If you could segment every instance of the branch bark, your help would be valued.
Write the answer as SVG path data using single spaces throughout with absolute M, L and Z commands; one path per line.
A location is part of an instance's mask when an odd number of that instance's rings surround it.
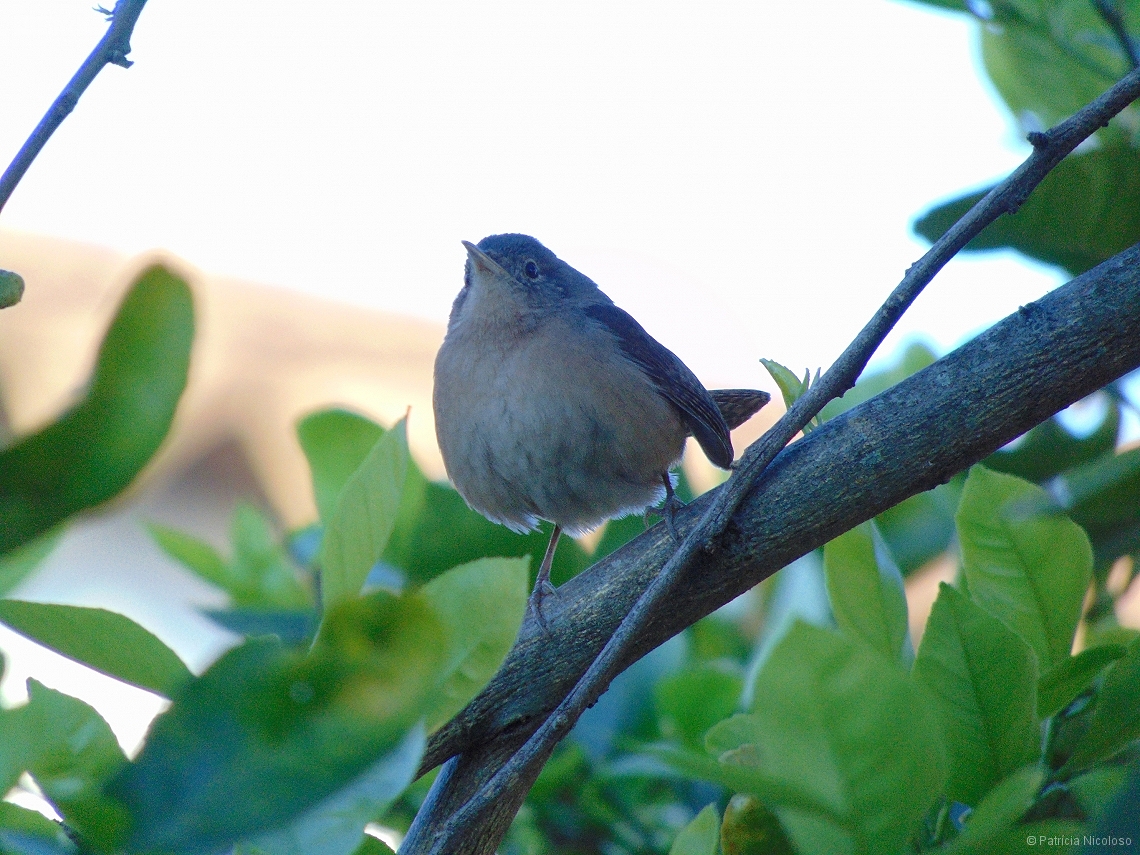
M 1140 95 L 1140 71 L 1133 71 L 1107 92 L 1050 131 L 1029 135 L 1035 151 L 1017 170 L 982 199 L 911 268 L 880 309 L 818 383 L 810 389 L 767 434 L 746 451 L 733 477 L 703 509 L 702 518 L 685 533 L 683 542 L 645 586 L 636 588 L 639 594 L 587 669 L 554 711 L 516 750 L 508 752 L 500 742 L 491 753 L 450 763 L 437 780 L 403 847 L 406 852 L 492 851 L 553 748 L 620 670 L 647 650 L 644 646 L 652 621 L 680 580 L 715 550 L 745 498 L 754 491 L 775 456 L 825 404 L 851 387 L 878 345 L 925 286 L 953 255 L 1002 213 L 1016 211 L 1045 175 L 1080 143 Z
M 15 188 L 50 137 L 75 107 L 79 99 L 100 71 L 109 63 L 128 68 L 132 63 L 126 58 L 131 49 L 130 40 L 135 25 L 147 0 L 117 0 L 114 9 L 110 14 L 111 22 L 107 32 L 61 92 L 0 178 L 0 210 L 2 210 Z

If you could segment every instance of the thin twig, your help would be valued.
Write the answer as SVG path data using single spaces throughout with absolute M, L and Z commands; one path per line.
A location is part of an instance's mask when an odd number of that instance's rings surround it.
M 114 10 L 108 13 L 111 22 L 107 32 L 61 92 L 24 144 L 0 179 L 0 211 L 4 207 L 15 188 L 54 132 L 75 107 L 79 99 L 104 66 L 112 64 L 127 68 L 133 63 L 126 58 L 131 49 L 130 40 L 135 25 L 147 0 L 117 0 Z
M 980 231 L 1003 214 L 1015 212 L 1047 173 L 1082 142 L 1140 96 L 1140 70 L 1135 70 L 1075 115 L 1046 132 L 1029 134 L 1034 151 L 1018 169 L 989 193 L 941 237 L 921 259 L 912 266 L 887 300 L 834 364 L 761 439 L 748 448 L 715 501 L 645 591 L 575 687 L 525 743 L 434 836 L 431 853 L 457 852 L 456 839 L 497 801 L 523 781 L 532 782 L 556 743 L 565 736 L 586 708 L 602 693 L 619 669 L 623 653 L 669 593 L 691 559 L 723 532 L 734 512 L 776 455 L 828 402 L 849 390 L 881 342 L 936 273 Z
M 1135 45 L 1127 31 L 1118 3 L 1114 0 L 1093 0 L 1094 7 L 1111 30 L 1119 42 L 1132 69 L 1140 68 L 1140 56 Z

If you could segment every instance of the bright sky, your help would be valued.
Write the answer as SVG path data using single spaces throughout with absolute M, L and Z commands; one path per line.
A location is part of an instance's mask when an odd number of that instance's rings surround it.
M 908 235 L 910 223 L 928 204 L 1002 176 L 1029 153 L 976 71 L 973 23 L 917 5 L 883 0 L 748 2 L 439 3 L 155 0 L 145 8 L 133 40 L 133 69 L 106 68 L 33 167 L 0 217 L 0 225 L 135 251 L 164 246 L 205 269 L 443 322 L 461 279 L 464 240 L 504 231 L 530 232 L 597 282 L 710 384 L 772 386 L 756 360 L 770 356 L 794 368 L 827 366 L 926 247 Z M 0 161 L 8 160 L 107 26 L 88 0 L 0 1 Z M 989 255 L 984 261 L 955 261 L 918 302 L 886 348 L 918 330 L 946 348 L 1055 285 L 1053 273 Z

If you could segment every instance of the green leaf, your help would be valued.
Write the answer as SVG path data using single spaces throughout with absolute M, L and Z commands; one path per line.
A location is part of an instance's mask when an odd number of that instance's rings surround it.
M 1099 426 L 1085 437 L 1075 437 L 1067 431 L 1056 417 L 1052 417 L 1029 431 L 1013 449 L 997 451 L 983 462 L 991 470 L 1017 476 L 1039 484 L 1067 470 L 1090 463 L 1114 452 L 1120 425 L 1120 406 L 1114 402 L 1106 410 L 1104 418 Z
M 1035 707 L 1036 665 L 1032 651 L 1019 636 L 959 592 L 943 583 L 927 624 L 915 664 L 914 676 L 926 686 L 935 703 L 949 759 L 949 778 L 946 791 L 948 798 L 974 806 L 993 785 L 1037 756 L 1041 747 Z
M 1047 176 L 1016 213 L 1003 216 L 985 229 L 965 247 L 968 252 L 1007 248 L 1015 249 L 1032 258 L 1062 267 L 1074 275 L 1084 272 L 1140 241 L 1140 151 L 1131 148 L 1117 147 L 1098 150 L 1066 158 Z M 918 219 L 913 227 L 916 233 L 933 243 L 993 188 L 986 188 L 935 207 Z
M 288 646 L 310 643 L 320 622 L 314 609 L 282 610 L 259 608 L 228 608 L 224 609 L 202 609 L 202 613 L 223 627 L 239 635 L 247 637 L 262 635 L 275 635 Z
M 298 578 L 296 571 L 265 517 L 257 508 L 246 502 L 238 502 L 231 520 L 230 533 L 234 558 L 227 562 L 211 545 L 186 533 L 155 524 L 147 525 L 151 535 L 165 553 L 228 594 L 237 609 L 275 611 L 305 611 L 313 608 L 313 597 Z
M 297 426 L 298 437 L 310 467 L 314 495 L 320 519 L 327 525 L 335 512 L 339 494 L 353 473 L 384 433 L 383 428 L 366 418 L 344 410 L 332 409 L 314 413 L 301 420 Z
M 1040 677 L 1037 689 L 1037 716 L 1042 720 L 1056 714 L 1067 706 L 1090 685 L 1097 676 L 1110 664 L 1126 654 L 1126 648 L 1116 643 L 1088 648 L 1076 656 L 1066 659 Z
M 30 772 L 46 798 L 68 823 L 82 834 L 91 834 L 96 837 L 120 829 L 125 819 L 118 807 L 103 797 L 100 791 L 102 783 L 127 763 L 109 725 L 87 704 L 28 679 L 29 700 L 27 704 L 9 712 L 12 742 L 3 745 L 10 751 L 15 744 L 19 756 L 0 761 L 0 767 L 16 766 Z
M 346 601 L 330 610 L 307 657 L 270 639 L 253 639 L 227 653 L 199 679 L 184 688 L 168 711 L 156 719 L 141 755 L 108 788 L 126 807 L 135 821 L 127 840 L 114 842 L 128 851 L 215 851 L 290 822 L 348 786 L 403 741 L 427 709 L 439 680 L 445 653 L 442 628 L 432 611 L 414 597 L 396 598 L 381 592 Z
M 1044 500 L 1045 492 L 1023 480 L 975 466 L 967 479 L 957 517 L 964 576 L 972 599 L 1020 635 L 1036 653 L 1043 671 L 1068 658 L 1092 569 L 1092 550 L 1087 536 L 1080 527 L 1065 517 L 1023 517 L 1015 513 L 1016 505 Z
M 414 778 L 422 758 L 426 740 L 423 728 L 415 727 L 403 741 L 346 787 L 307 811 L 284 828 L 259 835 L 246 843 L 235 846 L 235 855 L 260 852 L 269 855 L 350 855 L 373 839 L 363 834 L 366 823 L 381 817 L 393 801 L 407 788 Z
M 1086 767 L 1096 761 L 1109 758 L 1140 736 L 1140 639 L 1129 646 L 1126 656 L 1113 663 L 1109 668 L 1097 696 L 1095 710 L 1087 732 L 1065 767 L 1069 771 Z
M 54 549 L 62 533 L 62 528 L 47 533 L 0 557 L 0 596 L 4 596 L 32 574 Z
M 4 855 L 73 855 L 79 851 L 74 843 L 68 838 L 61 825 L 48 819 L 37 811 L 29 810 L 7 802 L 0 802 L 0 852 Z
M 721 720 L 733 714 L 739 706 L 744 683 L 740 676 L 715 665 L 702 664 L 662 677 L 654 687 L 654 702 L 659 718 L 659 728 L 665 738 L 678 739 L 696 749 L 703 745 L 706 732 Z
M 1016 827 L 1023 847 L 1030 829 L 1017 823 L 1031 806 L 1044 778 L 1042 770 L 1036 764 L 1022 768 L 1009 775 L 990 791 L 969 816 L 961 834 L 948 849 L 953 855 L 982 854 L 1011 851 L 997 845 Z
M 750 740 L 757 721 L 750 715 L 739 714 L 714 726 L 706 736 L 706 748 L 719 755 L 716 759 L 673 743 L 660 743 L 648 746 L 647 752 L 683 774 L 694 779 L 717 784 L 733 792 L 751 794 L 769 804 L 797 808 L 807 813 L 817 813 L 838 822 L 838 805 L 821 800 L 819 794 L 811 790 L 811 783 L 772 774 L 760 765 L 754 744 Z
M 186 381 L 194 325 L 191 295 L 186 283 L 162 267 L 148 268 L 127 294 L 103 342 L 86 399 L 58 421 L 0 451 L 0 554 L 5 554 L 35 539 L 69 516 L 110 499 L 127 487 L 156 451 L 166 435 Z
M 937 725 L 924 692 L 909 675 L 868 648 L 834 632 L 797 622 L 776 646 L 756 679 L 752 712 L 724 721 L 710 731 L 705 743 L 720 754 L 720 765 L 736 764 L 743 773 L 753 769 L 806 793 L 818 804 L 828 806 L 826 811 L 808 811 L 760 792 L 755 793 L 775 809 L 788 836 L 799 851 L 896 852 L 905 845 L 940 791 L 946 776 L 946 761 Z
M 802 381 L 793 371 L 775 361 L 761 358 L 760 362 L 768 371 L 779 388 L 785 404 L 786 408 L 790 409 L 799 398 L 807 391 L 810 381 L 810 370 Z
M 969 12 L 969 8 L 965 0 L 912 0 L 915 2 L 940 8 L 963 12 Z
M 1068 514 L 1088 535 L 1093 545 L 1094 565 L 1100 578 L 1116 558 L 1140 551 L 1140 449 L 1135 448 L 1119 454 L 1110 453 L 1076 466 L 1055 476 L 1050 482 L 1048 492 L 1029 495 L 1013 508 L 1019 516 Z
M 946 552 L 956 534 L 954 518 L 966 476 L 958 474 L 945 484 L 911 497 L 879 514 L 874 520 L 875 524 L 904 577 Z
M 760 800 L 753 796 L 745 794 L 736 794 L 728 801 L 721 826 L 721 845 L 725 855 L 796 855 L 795 851 L 785 834 L 777 816 Z
M 383 556 L 384 561 L 405 571 L 411 582 L 425 582 L 454 567 L 489 555 L 511 557 L 531 556 L 532 582 L 543 557 L 550 535 L 548 527 L 521 535 L 488 520 L 468 507 L 458 493 L 449 485 L 429 482 L 411 459 L 396 524 Z M 572 538 L 562 538 L 556 553 L 551 577 L 555 584 L 561 584 L 591 564 L 590 558 Z M 640 528 L 640 519 L 626 518 Z
M 156 544 L 170 557 L 205 580 L 229 592 L 233 582 L 230 571 L 224 559 L 213 546 L 184 532 L 155 523 L 147 523 L 146 527 Z
M 1093 543 L 1097 568 L 1106 568 L 1119 556 L 1140 551 L 1140 447 L 1119 454 L 1107 455 L 1063 474 L 1053 486 L 1049 498 L 1065 497 L 1064 505 L 1054 504 L 1054 510 L 1059 507 L 1086 531 Z
M 125 616 L 104 609 L 0 599 L 0 621 L 22 635 L 71 659 L 124 682 L 171 697 L 193 676 L 179 657 L 154 635 Z
M 719 838 L 720 817 L 714 804 L 709 804 L 698 813 L 696 817 L 679 832 L 669 851 L 669 855 L 717 855 Z
M 324 534 L 320 554 L 322 603 L 325 612 L 340 602 L 357 596 L 370 570 L 383 553 L 395 524 L 408 463 L 405 420 L 401 420 L 381 437 L 352 475 L 341 492 Z
M 353 855 L 397 855 L 386 843 L 381 840 L 370 835 L 366 835 L 359 847 L 354 851 Z
M 447 721 L 481 690 L 498 669 L 515 640 L 525 613 L 529 587 L 527 558 L 485 558 L 453 569 L 427 583 L 415 595 L 435 614 L 446 634 L 447 654 L 442 673 L 443 679 L 427 719 L 428 730 L 432 731 Z
M 298 580 L 297 575 L 283 548 L 264 515 L 250 503 L 238 502 L 231 521 L 231 538 L 234 552 L 229 571 L 235 584 L 228 588 L 236 606 L 270 609 L 301 609 L 313 606 L 313 598 Z
M 914 656 L 909 644 L 907 607 L 901 574 L 890 558 L 872 523 L 867 522 L 832 540 L 824 547 L 824 566 L 828 594 L 836 621 L 842 631 L 852 638 L 863 642 L 889 659 L 897 660 L 906 654 Z
M 19 303 L 23 295 L 25 286 L 24 281 L 20 275 L 11 271 L 0 269 L 0 309 L 8 308 Z
M 994 25 L 981 30 L 982 59 L 993 83 L 1013 114 L 1024 120 L 1031 115 L 1043 130 L 1068 117 L 1101 94 L 1129 70 L 1128 63 L 1116 39 L 1090 3 L 1082 0 L 1059 2 L 994 3 Z M 1119 143 L 1127 139 L 1126 127 L 1135 127 L 1136 114 L 1130 111 L 1105 130 L 1099 131 L 1096 138 L 1105 143 Z

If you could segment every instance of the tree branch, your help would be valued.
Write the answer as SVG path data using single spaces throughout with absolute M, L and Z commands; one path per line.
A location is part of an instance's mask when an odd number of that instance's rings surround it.
M 690 513 L 684 541 L 656 575 L 654 571 L 668 548 L 659 532 L 652 546 L 648 542 L 656 529 L 634 542 L 645 552 L 637 577 L 607 588 L 603 599 L 629 607 L 633 593 L 642 592 L 623 621 L 603 627 L 578 617 L 564 643 L 570 645 L 606 641 L 599 654 L 563 701 L 516 752 L 513 747 L 533 728 L 533 720 L 503 719 L 498 710 L 485 710 L 488 716 L 469 725 L 471 735 L 503 734 L 469 750 L 441 774 L 402 847 L 402 852 L 493 852 L 535 778 L 556 744 L 622 668 L 689 624 L 679 624 L 659 638 L 653 627 L 679 612 L 674 603 L 664 610 L 666 596 L 684 579 L 692 579 L 698 564 L 705 573 L 711 556 L 721 555 L 734 532 L 726 530 L 744 499 L 754 494 L 761 475 L 769 485 L 775 476 L 765 471 L 769 463 L 825 404 L 851 387 L 882 340 L 929 281 L 959 249 L 1003 213 L 1016 211 L 1032 190 L 1059 161 L 1140 95 L 1140 71 L 1135 71 L 1075 115 L 1047 132 L 1029 135 L 1035 152 L 1007 179 L 997 186 L 931 247 L 909 271 L 877 313 L 824 376 L 742 458 L 733 477 L 708 501 L 693 504 L 704 512 L 695 527 Z M 1052 408 L 1019 425 L 1016 431 L 958 460 L 954 469 L 931 468 L 928 462 L 911 490 L 883 505 L 876 504 L 872 493 L 858 496 L 860 510 L 844 521 L 835 512 L 836 494 L 798 505 L 810 516 L 825 507 L 832 513 L 822 521 L 825 539 L 793 541 L 803 550 L 765 552 L 765 560 L 776 554 L 779 560 L 766 574 L 904 498 L 936 485 L 1064 406 L 1126 372 L 1127 367 Z M 784 455 L 798 455 L 832 432 L 819 429 Z M 840 494 L 851 489 L 850 472 L 839 485 L 819 472 L 812 476 Z M 1048 394 L 1039 388 L 1022 405 L 1022 412 L 1036 412 Z M 881 448 L 896 450 L 904 443 L 902 437 L 873 447 L 877 465 L 887 463 Z M 550 674 L 562 692 L 582 672 Z M 451 750 L 440 752 L 438 740 L 432 742 L 431 763 L 451 755 Z M 528 643 L 525 630 L 504 669 Z M 761 576 L 734 590 L 733 597 L 765 577 Z M 742 518 L 737 531 L 745 531 L 756 522 Z M 928 459 L 935 450 L 922 446 L 916 453 Z M 930 422 L 910 426 L 921 437 Z M 573 597 L 573 583 L 566 584 L 563 600 Z M 684 594 L 699 597 L 703 585 Z M 530 682 L 527 691 L 533 693 L 542 682 Z M 557 617 L 552 623 L 553 634 L 558 636 Z M 768 488 L 765 492 L 766 504 L 773 501 Z M 509 757 L 493 775 L 487 773 Z M 553 661 L 549 648 L 542 655 Z M 441 733 L 454 731 L 450 723 Z M 594 569 L 611 566 L 608 560 Z M 513 734 L 505 728 L 518 725 Z
M 1140 366 L 1140 249 L 1138 245 L 1022 308 L 967 344 L 900 384 L 828 422 L 782 452 L 747 496 L 713 550 L 704 552 L 682 574 L 673 597 L 652 612 L 643 631 L 618 662 L 622 668 L 804 554 L 910 496 L 937 486 L 1061 409 Z M 529 615 L 516 645 L 495 678 L 471 704 L 431 739 L 425 769 L 461 751 L 448 765 L 448 785 L 433 787 L 434 806 L 426 803 L 401 850 L 404 855 L 432 850 L 432 829 L 423 827 L 421 818 L 430 815 L 437 823 L 452 814 L 560 702 L 668 559 L 673 542 L 660 525 L 566 583 L 547 611 L 550 633 L 543 632 Z M 526 787 L 509 790 L 493 808 L 501 827 L 481 815 L 437 851 L 490 853 L 525 795 Z M 707 509 L 719 499 L 714 490 L 680 511 L 676 521 L 683 535 L 692 532 Z
M 106 64 L 114 64 L 126 68 L 133 64 L 126 58 L 131 49 L 130 40 L 135 25 L 147 0 L 117 0 L 114 10 L 109 15 L 111 22 L 107 32 L 61 92 L 0 178 L 0 211 L 4 207 L 15 188 L 53 133 L 73 110 L 84 92 Z
M 1094 7 L 1111 30 L 1118 41 L 1132 69 L 1140 68 L 1140 56 L 1138 56 L 1137 50 L 1128 33 L 1117 0 L 1093 0 Z

